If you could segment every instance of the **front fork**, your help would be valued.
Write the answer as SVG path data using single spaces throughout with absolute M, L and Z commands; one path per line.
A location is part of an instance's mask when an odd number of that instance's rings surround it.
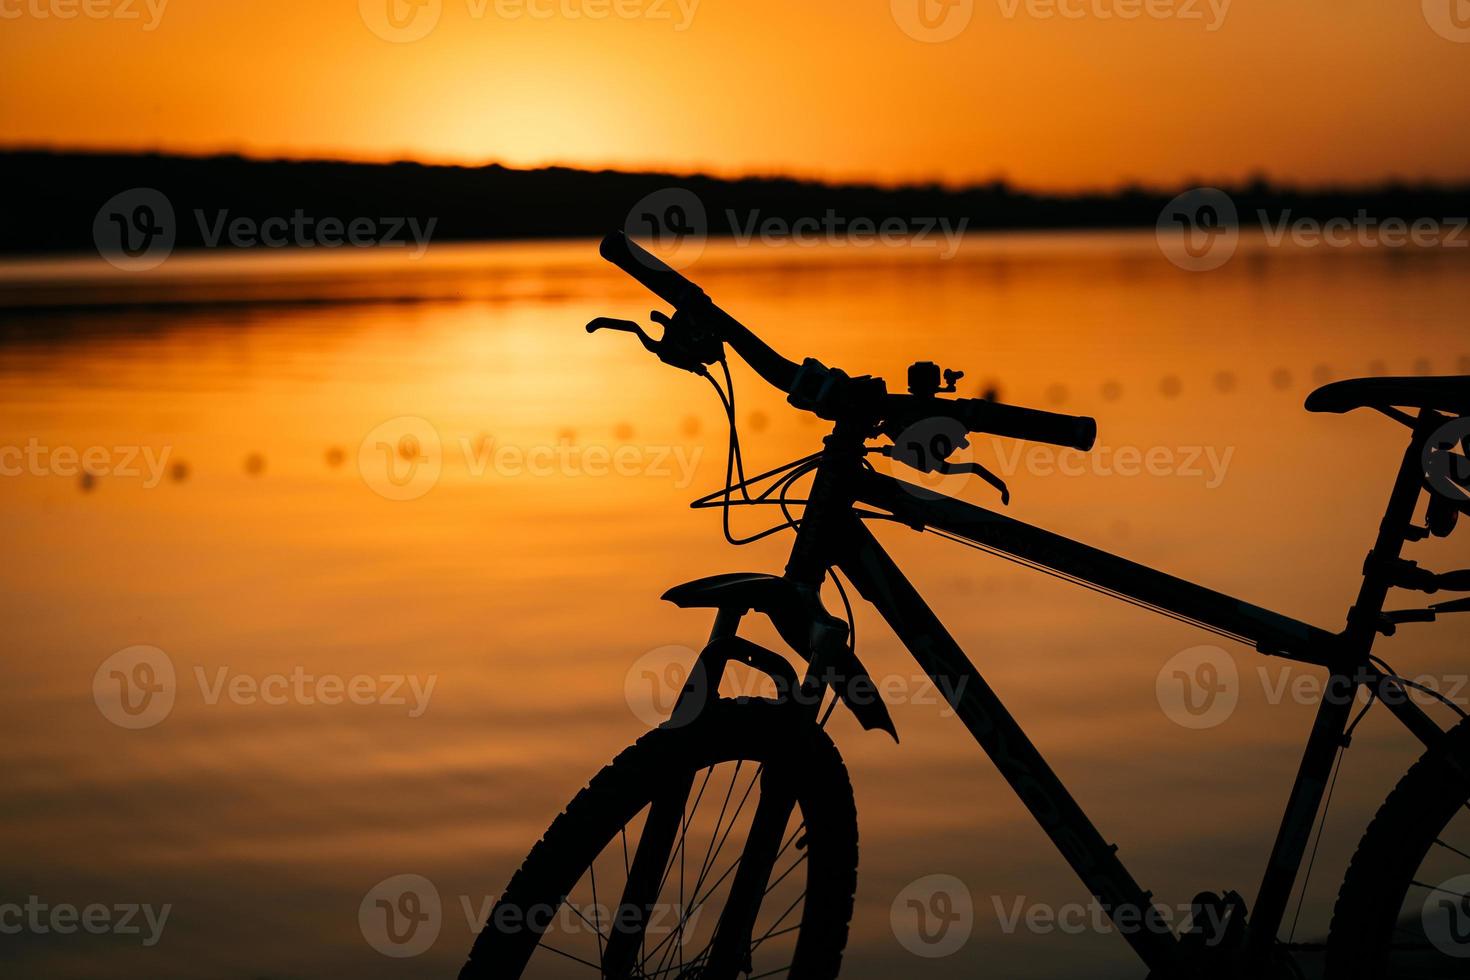
M 733 980 L 740 971 L 749 971 L 754 925 L 797 800 L 788 781 L 765 769 L 760 770 L 760 797 L 725 906 L 715 931 L 709 958 L 698 965 L 700 977 L 709 980 Z M 682 776 L 652 802 L 602 958 L 602 975 L 620 980 L 634 975 L 648 922 L 652 919 L 663 880 L 685 820 L 685 809 L 694 778 L 692 773 Z M 796 672 L 784 658 L 737 636 L 738 627 L 747 610 L 724 607 L 718 611 L 708 644 L 698 657 L 669 719 L 675 725 L 688 724 L 717 699 L 720 684 L 729 661 L 735 660 L 771 675 L 785 696 L 792 694 L 798 682 Z M 807 713 L 815 721 L 821 698 L 792 700 L 787 708 Z M 814 681 L 815 658 L 803 688 Z M 681 919 L 688 910 L 678 909 Z

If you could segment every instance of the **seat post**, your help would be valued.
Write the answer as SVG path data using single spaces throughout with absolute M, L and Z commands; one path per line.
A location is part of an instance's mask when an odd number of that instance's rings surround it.
M 1357 598 L 1350 612 L 1343 651 L 1358 666 L 1365 662 L 1377 636 L 1378 620 L 1393 584 L 1391 568 L 1401 556 L 1404 545 L 1408 541 L 1415 512 L 1424 489 L 1422 455 L 1425 442 L 1444 420 L 1442 414 L 1424 407 L 1416 417 L 1409 446 L 1405 453 L 1374 545 L 1364 566 L 1363 581 Z

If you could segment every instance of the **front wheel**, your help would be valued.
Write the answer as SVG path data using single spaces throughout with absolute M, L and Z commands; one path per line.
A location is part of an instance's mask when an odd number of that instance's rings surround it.
M 1470 718 L 1456 725 L 1408 771 L 1375 816 L 1353 859 L 1338 898 L 1328 942 L 1326 975 L 1333 980 L 1402 980 L 1470 976 Z
M 689 978 L 728 975 L 830 978 L 837 975 L 853 909 L 857 861 L 856 816 L 850 781 L 836 748 L 823 730 L 788 706 L 760 700 L 717 700 L 685 726 L 656 728 L 623 752 L 577 795 L 532 850 L 489 915 L 460 974 L 460 980 L 541 977 Z M 780 813 L 763 819 L 775 847 L 747 846 L 758 811 Z M 754 904 L 728 901 L 735 888 L 757 897 Z M 741 936 L 735 956 L 729 950 L 731 934 Z M 730 904 L 745 906 L 746 915 L 730 914 Z

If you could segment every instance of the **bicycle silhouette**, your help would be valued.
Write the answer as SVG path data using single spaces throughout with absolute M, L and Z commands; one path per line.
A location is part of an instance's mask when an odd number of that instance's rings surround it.
M 1090 450 L 1096 437 L 1094 420 L 952 396 L 960 375 L 923 361 L 910 368 L 906 393 L 890 393 L 883 380 L 786 360 L 660 260 L 616 232 L 603 241 L 601 253 L 676 309 L 657 341 L 634 322 L 599 318 L 586 328 L 630 331 L 663 362 L 704 377 L 719 392 L 732 428 L 725 489 L 695 503 L 724 509 L 726 539 L 733 506 L 777 505 L 786 521 L 746 541 L 791 528 L 796 534 L 784 574 L 728 573 L 680 585 L 663 596 L 680 607 L 715 609 L 714 627 L 665 723 L 624 751 L 566 807 L 512 878 L 472 949 L 461 979 L 590 972 L 607 977 L 831 977 L 838 974 L 854 904 L 857 862 L 856 813 L 847 772 L 824 726 L 838 702 L 866 729 L 897 732 L 857 653 L 844 577 L 891 627 L 1154 978 L 1300 976 L 1279 933 L 1339 760 L 1359 720 L 1379 701 L 1425 746 L 1365 832 L 1340 891 L 1324 953 L 1331 979 L 1464 975 L 1470 944 L 1462 919 L 1470 910 L 1470 717 L 1445 729 L 1408 694 L 1415 687 L 1372 654 L 1375 640 L 1409 624 L 1470 610 L 1470 598 L 1386 612 L 1391 591 L 1470 591 L 1470 570 L 1436 574 L 1402 557 L 1407 543 L 1450 534 L 1470 502 L 1470 377 L 1358 379 L 1327 385 L 1307 398 L 1308 410 L 1335 413 L 1372 407 L 1412 432 L 1345 628 L 1334 633 L 877 471 L 867 460 L 875 452 L 926 473 L 979 475 L 1009 497 L 1003 482 L 978 464 L 949 461 L 971 432 Z M 971 661 L 867 528 L 872 519 L 939 534 L 1248 644 L 1263 654 L 1327 670 L 1335 696 L 1322 698 L 1253 904 L 1234 891 L 1196 895 L 1190 924 L 1176 934 Z M 795 406 L 833 424 L 822 451 L 747 480 L 739 447 L 726 345 Z M 737 634 L 751 613 L 765 615 L 806 667 Z M 775 697 L 720 698 L 718 688 L 736 664 L 765 678 Z M 1186 705 L 1206 711 L 1220 678 L 1184 673 Z M 846 606 L 845 619 L 827 612 L 821 590 L 830 578 Z M 792 486 L 811 476 L 805 499 L 791 499 Z M 948 913 L 952 906 L 930 900 L 913 908 Z

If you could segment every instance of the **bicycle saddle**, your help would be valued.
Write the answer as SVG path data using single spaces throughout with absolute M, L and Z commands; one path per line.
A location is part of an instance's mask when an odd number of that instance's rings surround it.
M 1353 379 L 1332 383 L 1317 389 L 1308 396 L 1305 406 L 1308 411 L 1340 414 L 1359 408 L 1413 407 L 1461 415 L 1470 414 L 1470 375 L 1433 377 L 1382 377 Z

